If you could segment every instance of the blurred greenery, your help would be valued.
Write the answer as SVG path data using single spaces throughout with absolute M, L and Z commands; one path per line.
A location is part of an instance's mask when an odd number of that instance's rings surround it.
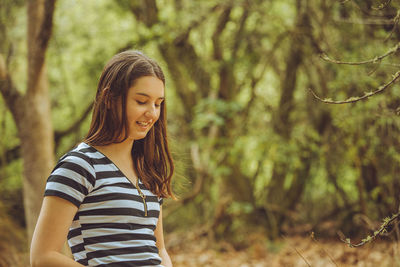
M 367 224 L 354 224 L 354 217 L 360 213 L 375 222 L 398 211 L 400 187 L 400 123 L 399 119 L 400 91 L 397 84 L 365 101 L 347 105 L 326 105 L 314 99 L 307 89 L 312 88 L 318 95 L 338 100 L 372 91 L 389 81 L 398 68 L 398 53 L 376 64 L 353 66 L 333 64 L 322 60 L 318 55 L 323 52 L 336 59 L 346 61 L 362 61 L 384 54 L 400 40 L 400 28 L 392 22 L 400 6 L 395 0 L 382 10 L 372 9 L 378 1 L 335 1 L 315 0 L 299 1 L 224 0 L 194 1 L 182 0 L 116 1 L 102 0 L 92 1 L 58 0 L 54 17 L 54 28 L 47 54 L 48 77 L 51 91 L 52 118 L 55 132 L 65 130 L 82 116 L 94 97 L 97 81 L 104 65 L 113 54 L 126 49 L 139 49 L 160 62 L 167 75 L 167 93 L 168 127 L 177 167 L 174 184 L 179 201 L 165 201 L 165 231 L 184 231 L 200 227 L 218 239 L 223 238 L 239 246 L 247 230 L 255 226 L 262 228 L 268 238 L 276 238 L 283 234 L 304 233 L 313 230 L 320 235 L 335 236 L 337 229 L 348 235 L 360 235 L 370 232 Z M 23 216 L 22 203 L 5 195 L 21 194 L 21 159 L 7 159 L 6 152 L 20 144 L 12 116 L 0 98 L 0 176 L 1 200 L 14 220 Z M 18 88 L 23 91 L 26 86 L 26 7 L 23 2 L 1 0 L 1 13 L 7 6 L 9 20 L 0 19 L 4 38 L 0 53 L 8 55 L 9 47 L 13 48 L 9 69 Z M 72 133 L 62 136 L 54 154 L 59 157 L 83 138 L 90 122 L 90 114 Z M 325 229 L 322 223 L 332 221 L 335 228 Z M 20 213 L 10 212 L 18 205 Z M 305 232 L 300 225 L 311 225 Z M 384 19 L 387 23 L 368 23 Z

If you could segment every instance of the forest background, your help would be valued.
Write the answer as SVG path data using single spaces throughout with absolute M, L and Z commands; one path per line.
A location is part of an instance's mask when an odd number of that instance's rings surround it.
M 373 263 L 370 252 L 381 249 L 377 262 L 391 265 L 399 262 L 400 252 L 397 244 L 399 237 L 397 222 L 381 240 L 389 241 L 380 247 L 360 248 L 361 254 L 346 250 L 344 242 L 329 248 L 321 240 L 340 240 L 341 236 L 359 240 L 378 228 L 384 218 L 398 212 L 400 188 L 400 90 L 396 82 L 399 77 L 400 4 L 396 1 L 260 0 L 210 0 L 200 1 L 178 0 L 103 0 L 89 1 L 67 0 L 0 0 L 0 266 L 25 266 L 29 243 L 41 203 L 46 179 L 58 158 L 78 143 L 87 132 L 98 79 L 104 65 L 114 54 L 127 49 L 139 49 L 160 62 L 167 75 L 168 130 L 176 166 L 174 189 L 180 200 L 164 202 L 164 226 L 168 246 L 177 266 L 213 266 L 226 253 L 231 266 L 280 266 L 339 266 Z M 351 104 L 331 105 L 316 99 L 309 89 L 327 102 L 347 99 Z M 310 241 L 318 248 L 310 249 Z M 356 96 L 366 99 L 358 102 Z

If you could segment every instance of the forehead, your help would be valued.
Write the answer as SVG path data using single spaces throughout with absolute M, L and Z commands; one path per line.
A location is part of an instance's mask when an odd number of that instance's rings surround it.
M 148 96 L 154 98 L 164 98 L 164 84 L 159 78 L 151 76 L 146 76 L 139 78 L 134 82 L 133 86 L 130 87 L 128 91 L 128 95 L 143 95 Z

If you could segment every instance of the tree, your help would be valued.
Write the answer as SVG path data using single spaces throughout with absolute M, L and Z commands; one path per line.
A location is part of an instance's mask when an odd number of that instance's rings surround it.
M 367 13 L 372 11 L 368 7 L 373 1 L 348 1 L 344 4 L 323 0 L 291 1 L 232 0 L 190 1 L 127 0 L 86 2 L 77 2 L 73 9 L 67 0 L 59 2 L 56 27 L 48 51 L 48 64 L 54 65 L 49 72 L 53 95 L 53 117 L 68 116 L 68 120 L 54 120 L 56 153 L 60 154 L 75 144 L 85 132 L 78 119 L 76 123 L 71 120 L 90 111 L 89 103 L 97 77 L 107 58 L 119 51 L 132 48 L 141 49 L 151 56 L 163 60 L 167 77 L 168 123 L 177 160 L 178 178 L 181 173 L 190 181 L 191 189 L 177 187 L 182 201 L 166 203 L 166 214 L 174 212 L 174 216 L 166 216 L 165 225 L 169 230 L 195 224 L 205 225 L 211 236 L 234 239 L 240 244 L 246 241 L 244 227 L 262 226 L 271 238 L 284 233 L 304 233 L 312 227 L 318 232 L 333 234 L 340 229 L 347 235 L 354 234 L 353 218 L 368 217 L 374 221 L 386 215 L 399 205 L 398 163 L 400 150 L 399 140 L 400 124 L 395 111 L 400 104 L 398 90 L 386 90 L 385 93 L 351 105 L 326 105 L 315 100 L 305 89 L 314 88 L 317 95 L 344 99 L 350 95 L 362 95 L 366 88 L 378 88 L 392 79 L 387 74 L 396 73 L 398 66 L 395 59 L 400 32 L 395 21 L 396 12 L 380 10 L 372 20 Z M 378 58 L 355 68 L 325 62 L 318 56 L 323 52 L 334 58 L 356 62 L 361 58 Z M 7 66 L 12 56 L 5 56 L 9 50 L 7 45 L 1 48 L 6 73 L 14 72 Z M 18 157 L 17 149 L 10 146 L 5 154 L 8 161 Z M 79 10 L 97 10 L 83 18 Z M 328 229 L 322 229 L 325 221 L 336 225 Z M 381 21 L 384 25 L 371 25 L 370 21 Z M 368 229 L 363 223 L 357 232 Z M 393 37 L 382 43 L 389 33 Z M 23 96 L 22 89 L 18 87 L 17 93 Z M 17 78 L 18 72 L 8 76 Z M 389 50 L 384 46 L 396 48 Z
M 289 190 L 283 189 L 288 163 L 276 162 L 271 180 L 268 186 L 269 194 L 262 204 L 255 196 L 256 182 L 264 173 L 257 171 L 251 174 L 241 164 L 242 159 L 240 155 L 246 151 L 246 145 L 237 141 L 248 133 L 247 127 L 255 127 L 248 122 L 257 97 L 256 90 L 269 68 L 282 75 L 280 87 L 280 102 L 274 118 L 275 134 L 287 141 L 291 138 L 290 116 L 294 107 L 294 93 L 296 88 L 297 72 L 302 62 L 303 52 L 303 44 L 308 38 L 305 29 L 310 25 L 307 13 L 308 1 L 297 1 L 294 10 L 298 11 L 294 28 L 277 34 L 271 38 L 267 38 L 269 32 L 260 26 L 269 14 L 267 10 L 274 4 L 261 1 L 217 1 L 207 5 L 196 5 L 197 13 L 190 22 L 182 21 L 192 7 L 189 3 L 175 1 L 176 12 L 168 17 L 161 15 L 166 6 L 159 8 L 155 0 L 138 2 L 116 1 L 124 8 L 131 11 L 135 18 L 149 31 L 168 67 L 169 72 L 174 83 L 178 98 L 184 110 L 181 137 L 191 143 L 192 170 L 189 174 L 193 182 L 193 192 L 183 199 L 183 203 L 193 199 L 201 192 L 203 213 L 205 217 L 213 216 L 212 229 L 218 229 L 221 236 L 232 230 L 231 218 L 228 211 L 234 202 L 251 207 L 253 218 L 261 217 L 270 224 L 269 231 L 274 238 L 279 234 L 279 226 L 286 217 L 279 219 L 272 217 L 284 214 L 286 209 L 292 209 L 301 198 L 312 160 L 311 156 L 304 159 L 305 164 L 295 172 L 296 178 Z M 276 50 L 288 34 L 289 31 L 293 33 L 289 41 L 294 44 L 289 49 L 283 72 L 273 65 L 275 57 Z M 265 152 L 264 155 L 254 160 L 262 168 L 264 162 Z M 178 25 L 178 20 L 183 24 L 179 30 L 171 28 L 167 25 Z M 219 197 L 212 196 L 216 184 Z M 271 48 L 265 48 L 263 42 L 272 43 Z M 285 198 L 282 206 L 282 197 L 288 194 L 292 197 Z M 200 34 L 207 37 L 203 39 L 195 38 Z M 264 151 L 269 148 L 261 146 Z M 204 31 L 206 27 L 212 31 Z
M 374 58 L 355 61 L 349 61 L 333 59 L 323 52 L 319 55 L 323 60 L 334 64 L 352 66 L 373 66 L 372 70 L 368 71 L 369 76 L 376 72 L 383 66 L 391 66 L 396 69 L 389 78 L 378 86 L 372 86 L 358 96 L 352 96 L 344 100 L 333 100 L 329 98 L 320 98 L 312 89 L 308 89 L 316 99 L 326 104 L 347 104 L 360 102 L 387 91 L 385 100 L 381 101 L 378 107 L 384 118 L 377 120 L 371 116 L 367 116 L 363 120 L 360 128 L 356 129 L 354 141 L 357 148 L 358 159 L 355 164 L 359 171 L 360 175 L 357 183 L 360 213 L 367 218 L 379 214 L 380 217 L 387 216 L 388 212 L 392 213 L 392 217 L 386 217 L 380 227 L 375 227 L 373 235 L 369 235 L 357 244 L 351 243 L 349 238 L 341 237 L 343 241 L 351 247 L 358 247 L 370 242 L 380 235 L 384 235 L 392 224 L 397 231 L 400 214 L 400 202 L 398 198 L 398 190 L 392 188 L 398 188 L 398 182 L 395 177 L 387 178 L 398 172 L 399 159 L 396 155 L 400 148 L 398 137 L 400 133 L 400 126 L 392 118 L 399 114 L 399 99 L 388 92 L 388 88 L 393 87 L 400 77 L 399 65 L 395 63 L 382 63 L 397 54 L 400 49 L 400 45 L 398 41 L 400 37 L 399 25 L 400 17 L 400 8 L 397 2 L 387 1 L 375 7 L 373 1 L 367 1 L 360 3 L 353 1 L 345 1 L 352 3 L 362 14 L 362 19 L 351 20 L 350 9 L 344 1 L 341 6 L 344 21 L 348 20 L 351 23 L 357 23 L 365 26 L 365 31 L 375 37 L 376 33 L 380 31 L 385 34 L 381 47 L 385 47 L 383 44 L 393 40 L 395 44 L 380 55 L 375 55 Z M 370 139 L 360 141 L 359 135 L 371 133 L 371 128 L 377 128 L 373 135 L 369 135 Z M 368 198 L 373 198 L 375 210 L 368 209 Z M 374 147 L 375 139 L 380 139 L 381 147 Z M 392 199 L 391 203 L 385 202 L 387 198 Z M 348 203 L 347 196 L 342 198 Z M 364 25 L 372 25 L 371 29 Z M 344 196 L 344 191 L 338 191 Z M 339 189 L 336 182 L 335 187 Z M 356 84 L 356 88 L 361 86 Z M 398 207 L 397 210 L 392 209 Z
M 8 108 L 11 112 L 18 128 L 18 134 L 21 144 L 21 155 L 23 159 L 23 189 L 25 214 L 28 236 L 29 240 L 32 235 L 41 206 L 42 196 L 39 192 L 43 191 L 45 180 L 54 164 L 54 142 L 53 131 L 51 121 L 51 115 L 45 59 L 46 51 L 52 32 L 53 18 L 53 14 L 55 6 L 55 0 L 29 0 L 27 3 L 27 45 L 28 49 L 27 60 L 27 81 L 26 92 L 22 93 L 23 89 L 17 88 L 8 67 L 8 63 L 11 59 L 11 40 L 4 38 L 1 45 L 2 49 L 0 56 L 0 91 L 6 103 Z M 4 49 L 8 47 L 8 51 Z

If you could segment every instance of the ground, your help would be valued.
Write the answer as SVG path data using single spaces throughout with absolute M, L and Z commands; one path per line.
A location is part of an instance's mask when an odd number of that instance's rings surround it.
M 246 236 L 248 247 L 240 249 L 236 249 L 230 244 L 224 241 L 212 242 L 209 237 L 197 234 L 193 231 L 187 231 L 183 233 L 171 233 L 165 235 L 166 245 L 175 267 L 265 267 L 305 267 L 309 266 L 318 267 L 345 267 L 349 266 L 360 267 L 400 267 L 400 242 L 393 242 L 378 240 L 359 248 L 351 248 L 339 240 L 339 238 L 314 240 L 310 237 L 304 236 L 288 236 L 279 240 L 269 241 L 263 234 L 250 234 Z M 29 252 L 17 253 L 13 250 L 7 250 L 7 244 L 0 239 L 0 267 L 22 267 L 29 266 Z
M 188 234 L 178 234 L 174 233 L 166 236 L 168 251 L 174 263 L 174 267 L 216 266 L 231 267 L 262 267 L 266 266 L 271 267 L 297 267 L 305 266 L 322 267 L 339 266 L 374 267 L 400 267 L 400 242 L 375 241 L 371 244 L 358 248 L 350 248 L 338 239 L 322 240 L 314 240 L 309 237 L 294 236 L 271 242 L 267 240 L 263 236 L 249 237 L 253 239 L 251 247 L 241 250 L 236 250 L 231 246 L 223 242 L 211 245 L 207 237 L 195 237 Z

